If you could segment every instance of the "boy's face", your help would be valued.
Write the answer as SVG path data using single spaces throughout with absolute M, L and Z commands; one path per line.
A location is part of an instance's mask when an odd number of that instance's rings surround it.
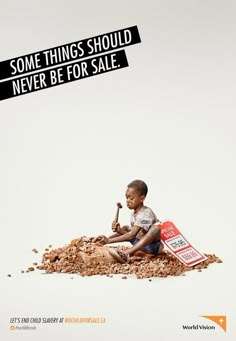
M 133 209 L 135 210 L 142 205 L 145 198 L 145 196 L 140 194 L 136 189 L 132 187 L 128 187 L 126 191 L 126 198 L 127 206 L 129 209 Z

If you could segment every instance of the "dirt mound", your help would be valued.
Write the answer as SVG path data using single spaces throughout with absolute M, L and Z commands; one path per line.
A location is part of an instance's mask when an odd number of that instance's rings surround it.
M 78 273 L 82 276 L 105 275 L 112 277 L 113 274 L 122 274 L 126 275 L 131 274 L 135 274 L 137 278 L 165 277 L 170 276 L 178 276 L 182 275 L 187 271 L 198 269 L 198 271 L 207 268 L 210 263 L 223 263 L 216 255 L 207 254 L 205 255 L 209 258 L 196 266 L 190 267 L 184 265 L 170 253 L 168 251 L 164 251 L 161 255 L 155 257 L 151 256 L 147 257 L 143 252 L 138 252 L 130 258 L 130 262 L 127 264 L 123 264 L 117 263 L 109 253 L 109 246 L 103 245 L 104 241 L 102 235 L 101 237 L 93 238 L 82 237 L 77 239 L 72 240 L 70 244 L 60 248 L 54 249 L 45 249 L 46 251 L 43 255 L 42 264 L 35 267 L 40 270 L 44 270 L 48 273 Z M 118 248 L 125 250 L 125 246 L 119 246 Z M 127 278 L 127 276 L 123 276 L 122 278 Z

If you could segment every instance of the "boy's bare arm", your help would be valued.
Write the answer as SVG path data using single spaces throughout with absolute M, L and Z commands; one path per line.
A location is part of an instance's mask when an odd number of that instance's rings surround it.
M 116 237 L 108 238 L 107 244 L 112 243 L 120 242 L 129 241 L 135 238 L 135 237 L 138 233 L 140 231 L 141 227 L 137 226 L 133 226 L 130 231 L 126 233 Z
M 112 225 L 112 229 L 116 228 L 116 233 L 111 235 L 112 236 L 107 237 L 110 239 L 110 238 L 114 238 L 119 236 L 125 234 L 130 231 L 130 227 L 127 225 L 125 225 L 121 227 L 120 224 L 114 221 L 113 221 Z

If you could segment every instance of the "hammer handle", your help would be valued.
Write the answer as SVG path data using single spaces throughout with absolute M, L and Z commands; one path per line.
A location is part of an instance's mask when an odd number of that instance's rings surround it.
M 120 207 L 117 207 L 116 216 L 115 214 L 115 219 L 114 219 L 116 223 L 118 222 L 119 214 Z

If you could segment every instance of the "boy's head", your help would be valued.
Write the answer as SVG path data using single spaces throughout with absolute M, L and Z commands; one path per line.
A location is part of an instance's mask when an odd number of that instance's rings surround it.
M 133 209 L 135 210 L 141 206 L 142 206 L 148 191 L 148 187 L 147 186 L 143 181 L 139 180 L 134 180 L 127 186 L 126 195 L 127 206 L 129 209 Z

